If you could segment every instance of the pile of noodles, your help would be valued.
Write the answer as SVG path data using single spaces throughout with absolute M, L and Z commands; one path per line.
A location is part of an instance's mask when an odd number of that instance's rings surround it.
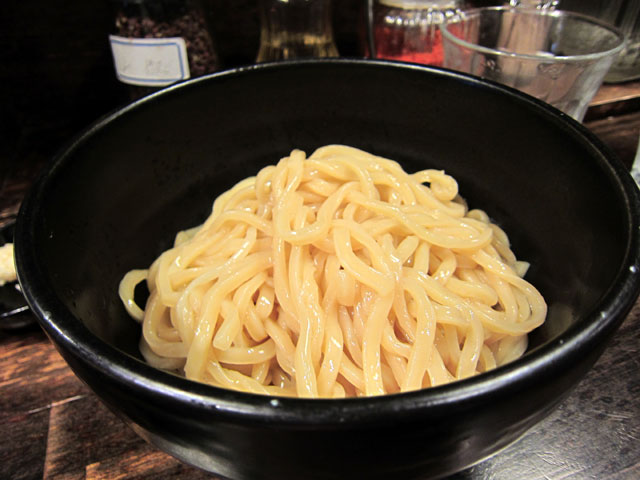
M 177 235 L 174 247 L 161 254 L 148 270 L 129 271 L 120 284 L 120 295 L 130 315 L 142 323 L 141 352 L 150 365 L 183 373 L 187 378 L 226 388 L 262 394 L 307 397 L 367 396 L 409 391 L 447 383 L 484 372 L 520 357 L 527 347 L 527 334 L 545 321 L 546 305 L 538 290 L 522 278 L 529 264 L 515 260 L 505 233 L 480 210 L 469 210 L 460 198 L 456 181 L 442 171 L 426 170 L 408 175 L 397 163 L 354 148 L 334 145 L 320 148 L 307 158 L 299 149 L 219 196 L 205 224 Z M 134 287 L 145 279 L 151 292 L 143 312 L 133 301 Z

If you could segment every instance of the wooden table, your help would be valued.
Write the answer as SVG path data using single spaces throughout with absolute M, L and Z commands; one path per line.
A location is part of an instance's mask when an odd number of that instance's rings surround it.
M 181 463 L 144 442 L 126 425 L 102 405 L 95 395 L 76 378 L 37 325 L 17 331 L 0 331 L 0 479 L 133 479 L 216 478 Z M 548 418 L 531 430 L 512 446 L 480 464 L 453 477 L 458 480 L 492 479 L 563 480 L 599 479 L 622 480 L 640 479 L 640 301 L 628 317 L 597 364 L 563 404 Z M 634 157 L 640 134 L 640 82 L 601 88 L 585 119 L 585 123 L 629 167 Z M 7 183 L 0 200 L 0 226 L 12 217 L 38 166 L 31 164 L 17 170 Z

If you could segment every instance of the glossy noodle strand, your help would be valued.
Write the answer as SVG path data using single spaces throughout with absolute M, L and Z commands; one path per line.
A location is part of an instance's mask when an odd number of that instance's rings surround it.
M 370 396 L 417 390 L 473 376 L 519 358 L 527 348 L 527 334 L 544 322 L 547 307 L 540 293 L 523 277 L 529 265 L 516 259 L 507 236 L 482 210 L 469 210 L 459 195 L 456 180 L 441 171 L 425 170 L 409 175 L 396 162 L 347 146 L 333 145 L 320 148 L 307 158 L 299 149 L 217 197 L 211 214 L 201 226 L 177 234 L 174 246 L 158 257 L 148 270 L 133 270 L 124 276 L 118 291 L 128 313 L 142 324 L 141 352 L 150 365 L 184 374 L 187 378 L 217 386 L 260 394 L 308 397 Z M 133 300 L 136 284 L 146 280 L 150 296 L 143 311 Z

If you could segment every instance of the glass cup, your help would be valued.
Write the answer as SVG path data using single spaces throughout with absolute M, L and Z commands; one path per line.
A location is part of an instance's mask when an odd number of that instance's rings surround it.
M 613 63 L 609 71 L 605 77 L 604 81 L 614 83 L 623 82 L 640 78 L 640 3 L 636 0 L 616 0 L 618 1 L 609 3 L 611 11 L 616 14 L 615 20 L 615 24 L 623 33 L 626 36 L 627 42 L 624 49 Z M 614 6 L 618 8 L 613 9 Z
M 621 30 L 627 41 L 626 46 L 614 61 L 603 82 L 616 83 L 640 78 L 640 1 L 636 0 L 512 0 L 506 3 L 512 6 L 557 9 L 579 13 L 591 16 L 612 25 Z
M 501 7 L 485 7 L 464 12 L 460 19 L 449 22 L 441 26 L 444 51 L 444 67 L 468 73 L 516 88 L 554 106 L 579 121 L 583 119 L 589 103 L 599 88 L 612 63 L 624 46 L 624 38 L 620 31 L 594 18 L 575 13 L 556 10 Z

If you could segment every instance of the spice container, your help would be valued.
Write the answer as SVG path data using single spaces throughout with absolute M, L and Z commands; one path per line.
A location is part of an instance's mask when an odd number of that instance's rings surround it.
M 161 88 L 183 80 L 213 72 L 219 68 L 218 58 L 211 33 L 200 0 L 113 0 L 114 12 L 114 32 L 109 38 L 117 77 L 120 81 L 129 85 L 132 100 L 138 98 Z
M 260 62 L 309 57 L 338 57 L 338 51 L 335 43 L 331 21 L 331 0 L 259 0 L 261 29 L 260 45 L 256 61 Z
M 442 65 L 444 55 L 439 25 L 444 22 L 456 18 L 461 14 L 462 0 L 369 0 L 370 43 L 369 49 L 373 57 L 378 58 L 411 62 L 438 66 Z

